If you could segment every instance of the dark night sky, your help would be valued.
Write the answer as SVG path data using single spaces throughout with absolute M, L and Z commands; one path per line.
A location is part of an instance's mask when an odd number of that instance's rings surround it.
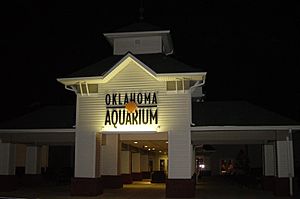
M 270 4 L 259 1 L 224 1 L 203 0 L 193 2 L 181 1 L 176 3 L 172 1 L 144 1 L 144 21 L 151 24 L 171 30 L 175 50 L 174 57 L 187 64 L 205 69 L 208 73 L 205 91 L 207 96 L 205 100 L 246 100 L 300 121 L 300 85 L 299 81 L 300 69 L 300 28 L 299 3 L 287 4 L 288 1 L 274 1 Z M 75 95 L 58 83 L 56 79 L 112 55 L 112 49 L 102 34 L 138 21 L 140 1 L 111 1 L 107 4 L 100 0 L 92 2 L 86 1 L 56 1 L 39 1 L 35 3 L 27 1 L 1 6 L 2 19 L 1 32 L 5 34 L 1 37 L 1 47 L 5 49 L 1 54 L 1 113 L 0 120 L 11 118 L 47 104 L 71 104 L 75 102 Z

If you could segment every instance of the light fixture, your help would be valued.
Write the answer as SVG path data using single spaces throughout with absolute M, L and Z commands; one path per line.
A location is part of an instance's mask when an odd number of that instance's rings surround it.
M 137 140 L 136 142 L 135 140 L 134 144 L 138 144 Z
M 161 151 L 160 149 L 159 153 L 163 152 Z
M 144 148 L 147 148 L 149 146 L 145 145 Z
M 164 142 L 167 144 L 168 144 L 168 141 Z
M 155 150 L 155 148 L 152 148 L 152 150 Z
M 204 164 L 200 164 L 199 167 L 203 169 L 205 168 L 205 165 Z
M 148 151 L 152 150 L 150 149 L 149 147 Z

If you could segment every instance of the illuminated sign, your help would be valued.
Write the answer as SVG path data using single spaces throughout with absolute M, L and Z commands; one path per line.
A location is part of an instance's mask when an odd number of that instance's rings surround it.
M 149 125 L 158 124 L 157 101 L 157 96 L 155 92 L 141 92 L 137 93 L 122 93 L 124 94 L 118 93 L 106 94 L 105 98 L 106 110 L 105 122 L 105 126 L 112 126 L 116 128 L 124 126 L 137 125 Z

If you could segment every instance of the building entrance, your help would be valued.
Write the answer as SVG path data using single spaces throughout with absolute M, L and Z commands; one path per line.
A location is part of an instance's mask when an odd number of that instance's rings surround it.
M 124 184 L 144 184 L 139 182 L 156 183 L 165 183 L 168 173 L 168 140 L 121 140 L 120 163 L 119 161 L 120 172 Z

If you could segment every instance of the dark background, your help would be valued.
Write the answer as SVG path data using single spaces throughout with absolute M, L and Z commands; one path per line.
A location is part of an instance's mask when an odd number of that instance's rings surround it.
M 183 1 L 144 1 L 144 21 L 151 24 L 170 30 L 174 45 L 174 57 L 183 62 L 192 66 L 202 68 L 208 72 L 205 89 L 206 101 L 227 100 L 246 100 L 289 117 L 300 122 L 300 89 L 299 76 L 300 30 L 299 3 L 286 1 L 273 1 L 269 3 L 262 1 L 245 0 L 241 1 L 226 1 L 202 0 L 193 2 Z M 140 0 L 124 1 L 110 1 L 105 3 L 99 1 L 39 1 L 35 2 L 27 1 L 14 2 L 1 6 L 1 47 L 2 51 L 1 58 L 0 120 L 6 120 L 36 109 L 42 106 L 52 104 L 75 104 L 75 96 L 72 92 L 65 90 L 63 85 L 57 82 L 56 78 L 64 77 L 68 74 L 112 55 L 112 49 L 102 34 L 139 21 Z

